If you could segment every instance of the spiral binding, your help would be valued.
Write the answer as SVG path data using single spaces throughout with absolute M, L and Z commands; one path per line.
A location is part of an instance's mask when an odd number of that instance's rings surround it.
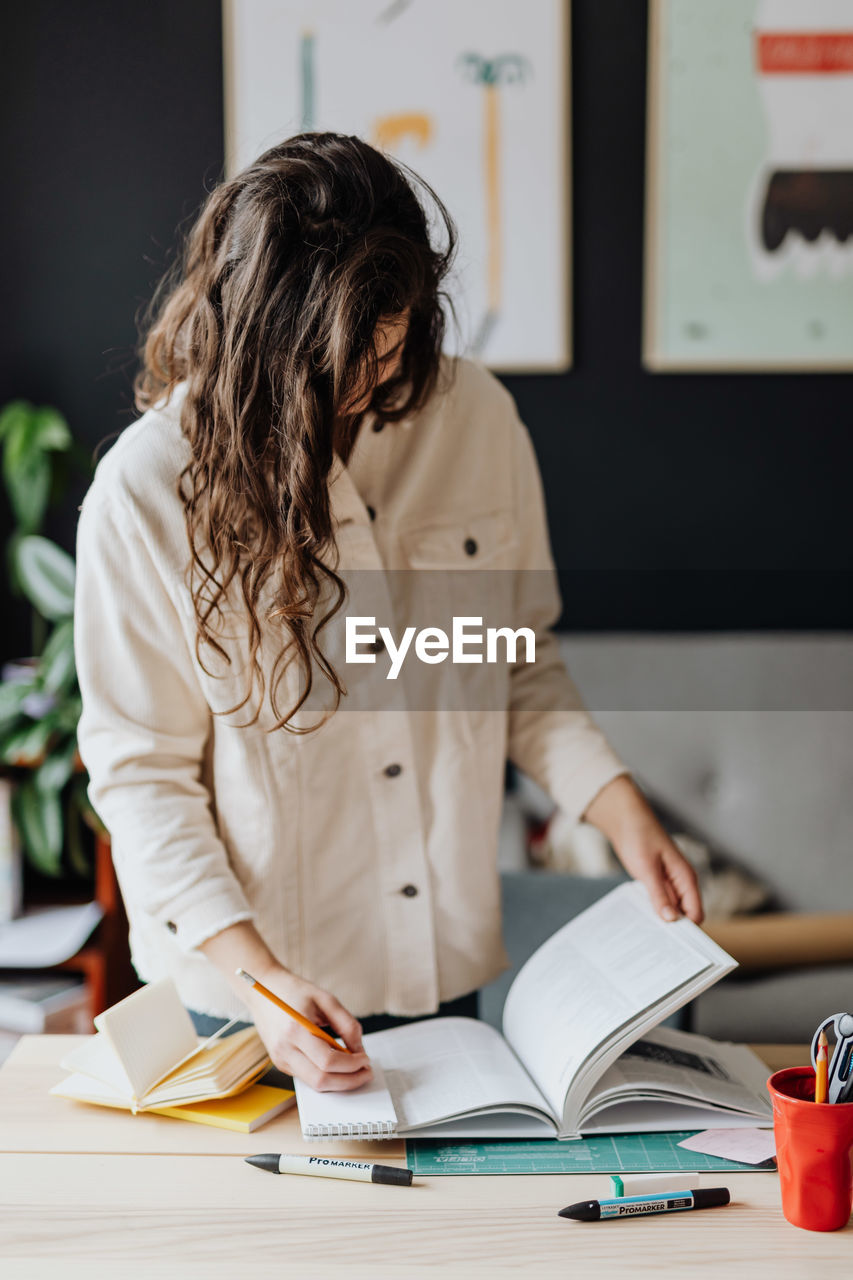
M 307 1141 L 327 1138 L 388 1139 L 396 1135 L 396 1123 L 391 1121 L 381 1122 L 355 1123 L 351 1124 L 312 1124 L 307 1126 L 303 1132 L 303 1136 Z

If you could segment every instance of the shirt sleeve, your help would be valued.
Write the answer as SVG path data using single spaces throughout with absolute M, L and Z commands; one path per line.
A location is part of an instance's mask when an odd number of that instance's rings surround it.
M 530 628 L 535 633 L 535 663 L 517 662 L 512 671 L 511 682 L 508 757 L 543 789 L 565 812 L 578 819 L 601 789 L 615 777 L 628 772 L 586 710 L 560 654 L 558 642 L 553 630 L 563 610 L 550 545 L 542 484 L 534 451 L 527 428 L 516 418 L 514 428 L 516 491 L 516 524 L 520 540 L 516 593 L 516 625 Z
M 129 911 L 141 910 L 160 920 L 187 952 L 231 924 L 254 918 L 216 827 L 212 796 L 202 778 L 205 745 L 212 730 L 212 715 L 195 675 L 190 649 L 177 609 L 147 547 L 145 535 L 131 507 L 117 495 L 97 489 L 97 482 L 82 504 L 77 535 L 77 573 L 74 620 L 76 661 L 83 700 L 78 733 L 79 751 L 90 776 L 88 797 L 110 833 L 115 870 Z

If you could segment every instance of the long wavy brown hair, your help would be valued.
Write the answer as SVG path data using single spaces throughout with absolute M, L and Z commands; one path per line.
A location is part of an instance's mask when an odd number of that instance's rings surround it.
M 261 696 L 250 722 L 256 722 L 264 694 L 259 599 L 268 585 L 274 602 L 265 617 L 283 627 L 282 644 L 273 666 L 269 694 L 276 727 L 306 733 L 291 722 L 311 694 L 315 668 L 331 683 L 336 709 L 346 688 L 320 648 L 320 633 L 346 599 L 339 573 L 327 482 L 337 453 L 345 460 L 366 412 L 372 411 L 391 424 L 423 408 L 437 384 L 449 298 L 442 287 L 455 255 L 457 236 L 450 214 L 431 187 L 411 170 L 354 136 L 313 132 L 297 135 L 269 149 L 234 178 L 215 186 L 183 241 L 180 255 L 160 282 L 143 319 L 139 353 L 142 366 L 134 381 L 135 405 L 142 413 L 186 380 L 180 423 L 192 455 L 178 482 L 191 553 L 187 581 L 195 610 L 197 659 L 207 644 L 231 664 L 211 627 L 232 584 L 239 588 L 249 623 L 249 674 L 245 697 L 225 714 L 244 708 L 257 684 Z M 408 329 L 396 373 L 378 382 L 377 327 L 408 312 Z M 282 712 L 275 694 L 285 667 L 294 657 L 299 666 L 298 697 Z M 429 198 L 443 228 L 443 245 L 434 248 L 426 211 L 417 190 Z M 340 412 L 366 386 L 371 399 L 359 414 L 348 417 Z

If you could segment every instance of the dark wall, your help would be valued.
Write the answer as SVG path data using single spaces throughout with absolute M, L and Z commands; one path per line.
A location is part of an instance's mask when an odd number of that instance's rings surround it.
M 853 540 L 850 535 L 849 479 L 853 474 L 853 416 L 848 408 L 853 384 L 851 375 L 703 375 L 646 374 L 640 366 L 646 74 L 646 4 L 631 0 L 573 0 L 574 269 L 575 368 L 564 377 L 507 377 L 535 439 L 548 495 L 554 546 L 564 588 L 565 623 L 571 627 L 629 629 L 850 628 L 853 624 Z
M 545 478 L 555 553 L 564 586 L 567 625 L 582 628 L 850 628 L 853 624 L 847 490 L 853 470 L 850 378 L 843 375 L 648 375 L 640 367 L 646 12 L 639 0 L 575 0 L 573 19 L 575 367 L 568 375 L 506 377 L 532 432 Z M 221 13 L 216 0 L 151 0 L 147 3 L 34 0 L 17 11 L 3 75 L 2 150 L 5 183 L 0 350 L 0 404 L 19 396 L 61 407 L 78 435 L 91 447 L 131 421 L 136 315 L 172 256 L 177 225 L 187 222 L 222 171 Z M 50 531 L 71 547 L 80 485 L 54 520 Z M 23 612 L 14 610 L 2 638 L 2 657 L 26 647 Z
M 92 448 L 133 421 L 131 382 L 135 370 L 136 316 L 174 255 L 176 228 L 191 219 L 207 192 L 221 177 L 223 145 L 220 6 L 216 0 L 72 0 L 36 0 L 18 7 L 4 62 L 0 124 L 5 198 L 0 204 L 3 285 L 0 323 L 0 405 L 19 397 L 61 408 L 76 435 Z M 54 520 L 50 532 L 72 547 L 77 505 L 86 485 L 78 485 Z M 23 610 L 13 608 L 13 625 L 2 628 L 2 657 L 27 650 Z M 0 534 L 5 534 L 8 518 L 5 501 L 0 498 Z

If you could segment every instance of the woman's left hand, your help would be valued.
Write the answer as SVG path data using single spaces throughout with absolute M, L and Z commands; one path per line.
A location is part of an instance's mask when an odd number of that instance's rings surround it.
M 587 808 L 583 819 L 596 826 L 608 837 L 620 860 L 631 876 L 643 883 L 656 910 L 665 920 L 673 920 L 684 914 L 697 925 L 703 921 L 704 914 L 695 871 L 662 827 L 639 789 L 630 777 L 623 775 L 614 779 L 603 788 Z

